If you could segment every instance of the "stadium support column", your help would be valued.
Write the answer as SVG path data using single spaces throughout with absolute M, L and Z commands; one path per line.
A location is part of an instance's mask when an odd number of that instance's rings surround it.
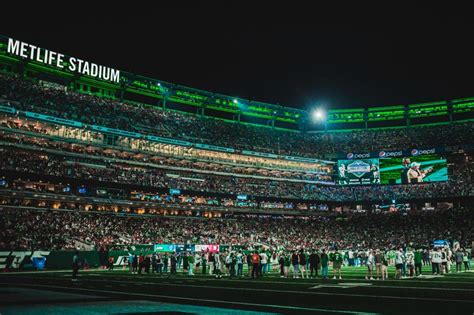
M 77 92 L 81 92 L 81 84 L 79 82 L 81 78 L 80 74 L 79 73 L 75 73 L 72 79 L 73 85 L 73 90 Z
M 298 129 L 303 132 L 306 133 L 308 128 L 307 129 L 308 125 L 307 127 L 308 122 L 306 118 L 307 117 L 302 115 L 298 122 Z
M 24 77 L 26 73 L 26 71 L 25 70 L 28 63 L 29 62 L 25 59 L 23 59 L 22 62 L 18 63 L 16 69 L 20 77 Z
M 369 129 L 368 128 L 368 108 L 364 108 L 364 112 L 363 115 L 365 130 Z
M 196 114 L 199 116 L 204 116 L 204 107 L 199 107 L 197 110 Z
M 123 102 L 124 94 L 125 90 L 124 92 L 124 88 L 121 88 L 120 91 L 120 102 Z
M 74 75 L 69 82 L 69 88 L 70 88 L 74 91 L 78 91 L 79 89 L 77 83 L 77 82 L 79 79 L 79 74 L 75 73 Z
M 406 105 L 404 107 L 404 117 L 406 121 L 406 126 L 409 127 L 410 127 L 411 124 L 409 111 L 409 107 L 410 106 Z
M 447 103 L 447 107 L 449 118 L 449 123 L 452 124 L 453 120 L 453 108 L 452 101 L 448 101 Z
M 120 93 L 119 98 L 120 102 L 123 102 L 124 97 L 127 89 L 132 83 L 133 82 L 132 78 L 126 78 L 126 80 L 122 80 L 122 82 L 120 84 Z

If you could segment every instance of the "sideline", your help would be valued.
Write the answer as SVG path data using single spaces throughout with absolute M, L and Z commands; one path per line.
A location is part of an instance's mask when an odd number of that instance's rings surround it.
M 179 284 L 175 283 L 163 284 L 151 282 L 141 282 L 139 283 L 131 281 L 114 280 L 106 279 L 103 280 L 99 279 L 87 279 L 83 282 L 89 281 L 90 282 L 104 282 L 108 283 L 112 282 L 117 283 L 126 283 L 140 285 L 155 285 L 159 286 L 182 287 L 209 289 L 240 291 L 272 292 L 273 293 L 285 293 L 303 295 L 314 295 L 335 296 L 354 297 L 387 299 L 400 300 L 428 301 L 433 302 L 453 302 L 474 304 L 474 299 L 467 300 L 436 298 L 401 296 L 375 295 L 373 294 L 355 294 L 345 293 L 304 291 L 290 290 L 262 289 L 264 288 L 244 288 L 232 287 L 212 286 L 188 284 Z M 71 287 L 59 287 L 63 288 L 76 289 Z M 23 284 L 33 286 L 36 284 Z M 9 283 L 10 287 L 11 286 L 16 284 Z M 92 289 L 90 290 L 94 291 L 96 290 Z
M 248 306 L 261 307 L 273 309 L 294 310 L 309 311 L 326 312 L 348 314 L 361 314 L 374 315 L 379 313 L 362 312 L 330 309 L 313 308 L 292 306 L 281 305 L 271 304 L 263 304 L 243 302 L 219 300 L 207 299 L 202 299 L 186 297 L 169 296 L 165 295 L 152 294 L 138 293 L 104 290 L 95 289 L 77 288 L 66 287 L 60 286 L 44 285 L 30 284 L 14 284 L 16 285 L 33 287 L 37 287 L 57 289 L 78 290 L 80 291 L 95 292 L 124 295 L 131 296 L 148 297 L 190 301 L 197 302 L 205 302 L 219 304 L 224 304 Z M 4 285 L 7 283 L 0 283 L 0 285 Z

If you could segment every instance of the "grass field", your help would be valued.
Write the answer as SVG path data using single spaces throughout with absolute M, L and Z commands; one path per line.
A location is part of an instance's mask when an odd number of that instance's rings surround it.
M 474 272 L 453 273 L 432 277 L 428 267 L 424 268 L 425 276 L 419 278 L 393 279 L 394 269 L 389 269 L 390 279 L 384 281 L 378 280 L 368 281 L 364 279 L 366 271 L 365 267 L 343 267 L 343 280 L 303 279 L 282 279 L 276 274 L 269 274 L 257 280 L 247 278 L 219 279 L 206 275 L 187 276 L 182 273 L 172 277 L 152 274 L 133 275 L 123 270 L 97 270 L 81 271 L 78 282 L 72 282 L 70 271 L 52 271 L 12 273 L 0 273 L 0 278 L 3 290 L 0 310 L 0 314 L 36 314 L 40 313 L 57 314 L 115 313 L 142 314 L 279 314 L 370 313 L 397 314 L 418 313 L 433 314 L 437 313 L 450 314 L 474 314 Z M 45 298 L 34 300 L 38 295 L 44 294 Z

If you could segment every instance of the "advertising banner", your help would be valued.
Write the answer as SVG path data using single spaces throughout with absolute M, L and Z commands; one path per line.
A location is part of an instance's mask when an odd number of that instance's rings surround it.
M 219 252 L 219 245 L 195 245 L 195 249 L 194 247 L 195 252 Z
M 194 252 L 194 249 L 195 245 L 193 244 L 177 244 L 175 245 L 176 251 L 177 253 L 184 252 Z
M 172 244 L 155 244 L 154 247 L 154 251 L 157 252 L 174 252 L 176 249 L 176 245 Z
M 434 148 L 415 148 L 399 150 L 385 150 L 370 152 L 360 152 L 338 153 L 337 156 L 338 159 L 354 159 L 377 158 L 382 158 L 403 157 L 424 155 L 435 154 L 446 152 L 446 148 L 442 147 L 438 147 Z
M 82 123 L 71 120 L 41 114 L 37 113 L 31 112 L 26 111 L 25 114 L 26 117 L 32 118 L 45 121 L 62 124 L 63 125 L 74 126 L 72 127 L 82 128 L 83 124 Z

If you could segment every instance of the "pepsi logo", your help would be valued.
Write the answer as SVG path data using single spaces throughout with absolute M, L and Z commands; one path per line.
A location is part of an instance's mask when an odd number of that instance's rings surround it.
M 384 151 L 380 151 L 379 153 L 379 157 L 382 158 L 386 156 L 386 152 Z
M 348 153 L 347 156 L 348 159 L 352 159 L 354 156 L 354 154 L 352 153 Z
M 416 149 L 412 149 L 411 152 L 412 155 L 415 156 L 419 154 L 419 151 Z

